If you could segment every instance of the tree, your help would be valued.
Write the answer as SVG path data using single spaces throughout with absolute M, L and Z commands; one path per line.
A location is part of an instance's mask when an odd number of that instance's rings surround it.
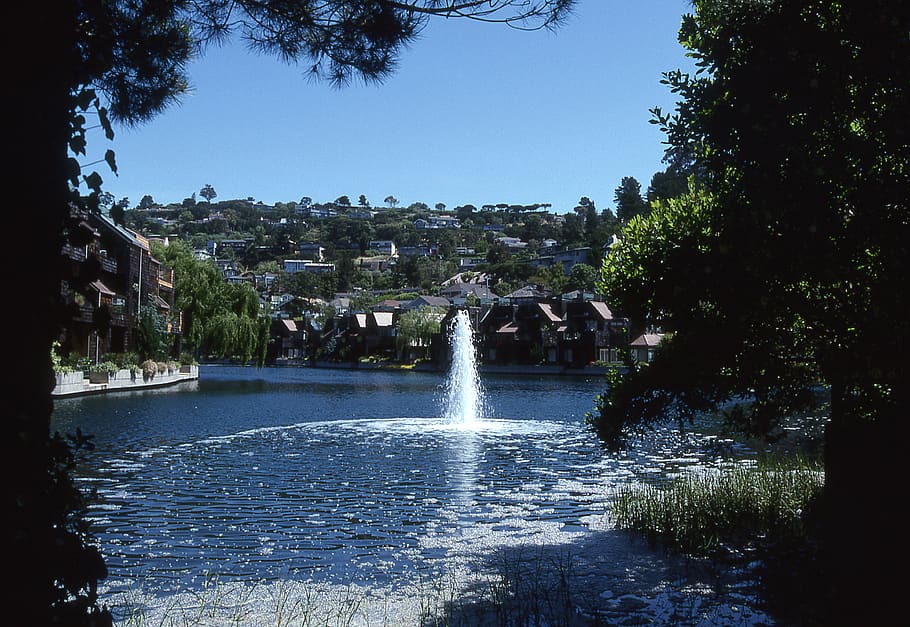
M 114 136 L 112 121 L 138 125 L 176 102 L 187 89 L 186 65 L 191 56 L 210 42 L 237 34 L 262 51 L 293 61 L 305 61 L 313 75 L 340 84 L 352 79 L 379 80 L 391 74 L 401 48 L 418 36 L 430 16 L 454 16 L 526 26 L 552 28 L 569 12 L 572 0 L 541 0 L 531 3 L 508 0 L 500 3 L 419 1 L 414 3 L 332 0 L 292 4 L 264 2 L 122 2 L 69 2 L 50 11 L 37 3 L 17 3 L 8 7 L 5 23 L 20 60 L 10 67 L 6 79 L 28 97 L 28 105 L 12 104 L 17 122 L 6 134 L 8 149 L 17 156 L 6 168 L 7 179 L 18 181 L 10 199 L 12 206 L 33 207 L 28 220 L 33 237 L 19 238 L 4 248 L 6 256 L 30 268 L 29 284 L 38 296 L 33 315 L 23 317 L 5 349 L 22 363 L 8 379 L 4 405 L 4 458 L 6 477 L 16 477 L 4 488 L 3 502 L 12 544 L 6 558 L 18 568 L 6 591 L 33 624 L 110 623 L 110 617 L 97 608 L 96 582 L 104 576 L 78 516 L 78 503 L 57 497 L 72 490 L 67 475 L 72 455 L 63 442 L 49 433 L 54 378 L 48 351 L 63 319 L 58 258 L 71 202 L 96 211 L 103 179 L 97 172 L 83 173 L 78 159 L 86 155 L 87 131 L 97 125 L 109 141 Z M 116 173 L 115 153 L 108 149 L 103 160 Z
M 567 290 L 573 291 L 594 292 L 598 278 L 598 270 L 592 266 L 587 264 L 580 263 L 572 266 L 565 286 Z
M 616 188 L 614 196 L 617 208 L 616 215 L 619 220 L 624 223 L 628 221 L 635 216 L 645 213 L 647 209 L 647 205 L 641 195 L 641 187 L 639 182 L 632 176 L 622 177 L 620 186 Z
M 154 306 L 145 305 L 140 308 L 139 323 L 137 330 L 137 351 L 141 359 L 152 359 L 156 361 L 162 361 L 167 359 L 171 348 L 169 336 L 167 332 L 167 322 Z
M 336 205 L 347 207 L 351 206 L 350 198 L 346 195 L 342 195 L 334 201 Z
M 664 80 L 684 98 L 673 116 L 654 111 L 668 136 L 669 154 L 690 154 L 695 174 L 684 196 L 655 202 L 652 215 L 632 217 L 604 267 L 604 285 L 631 318 L 648 319 L 673 332 L 649 367 L 637 368 L 607 391 L 597 423 L 602 432 L 614 435 L 631 422 L 669 416 L 685 417 L 740 397 L 752 400 L 728 412 L 728 418 L 752 433 L 772 433 L 785 415 L 819 403 L 827 404 L 824 498 L 814 507 L 820 531 L 820 571 L 825 577 L 826 624 L 889 623 L 902 612 L 900 583 L 890 575 L 890 565 L 905 564 L 908 554 L 900 503 L 885 477 L 898 476 L 908 432 L 910 366 L 903 357 L 910 343 L 907 319 L 910 221 L 910 148 L 906 111 L 910 109 L 910 10 L 889 2 L 794 3 L 783 1 L 748 3 L 703 0 L 695 3 L 696 14 L 685 18 L 679 36 L 704 71 L 694 76 L 671 71 Z
M 359 206 L 360 206 L 365 208 L 370 206 L 368 201 L 365 195 L 361 194 L 358 201 Z
M 199 192 L 202 197 L 209 203 L 218 195 L 215 190 L 210 184 L 206 184 Z
M 392 195 L 388 195 L 384 200 L 384 201 L 388 206 L 389 208 L 393 208 L 397 207 L 399 200 Z
M 646 194 L 646 198 L 649 205 L 651 205 L 658 200 L 665 200 L 679 196 L 686 193 L 688 185 L 688 173 L 676 165 L 672 164 L 664 170 L 653 174 Z
M 441 321 L 445 314 L 444 308 L 424 306 L 417 309 L 412 309 L 405 312 L 399 317 L 397 328 L 396 341 L 399 351 L 403 353 L 408 350 L 417 352 L 422 359 L 427 357 L 432 341 L 433 336 L 439 334 L 441 326 Z

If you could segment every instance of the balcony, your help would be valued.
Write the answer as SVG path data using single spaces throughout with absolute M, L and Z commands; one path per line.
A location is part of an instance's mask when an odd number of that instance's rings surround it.
M 64 256 L 76 261 L 86 261 L 86 256 L 85 249 L 82 247 L 74 247 L 67 243 L 62 247 L 61 252 Z
M 101 264 L 102 269 L 106 272 L 113 274 L 117 274 L 119 265 L 116 259 L 110 258 L 106 256 L 98 255 L 98 258 Z

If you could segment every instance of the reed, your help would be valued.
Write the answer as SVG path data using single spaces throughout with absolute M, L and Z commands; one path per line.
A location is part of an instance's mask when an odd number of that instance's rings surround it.
M 629 485 L 619 488 L 613 496 L 613 514 L 616 527 L 641 533 L 651 541 L 689 554 L 707 556 L 725 548 L 747 545 L 762 541 L 804 536 L 803 513 L 822 488 L 824 477 L 821 462 L 800 456 L 763 458 L 752 464 L 741 464 L 722 470 L 693 473 L 659 484 Z

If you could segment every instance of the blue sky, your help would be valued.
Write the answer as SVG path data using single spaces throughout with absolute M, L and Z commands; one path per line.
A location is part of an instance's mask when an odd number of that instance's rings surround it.
M 614 191 L 623 176 L 635 176 L 645 190 L 652 174 L 662 169 L 663 134 L 649 122 L 651 106 L 673 109 L 674 97 L 660 82 L 662 71 L 694 68 L 676 39 L 681 17 L 690 3 L 678 0 L 581 0 L 575 14 L 557 31 L 524 32 L 465 20 L 432 19 L 419 40 L 403 53 L 398 71 L 381 85 L 354 85 L 340 89 L 308 80 L 301 69 L 248 51 L 239 43 L 212 49 L 189 67 L 192 92 L 152 121 L 136 128 L 119 128 L 113 142 L 94 138 L 93 150 L 114 149 L 120 174 L 101 171 L 107 191 L 134 206 L 145 193 L 161 203 L 178 202 L 211 183 L 221 200 L 251 197 L 266 203 L 299 201 L 304 195 L 323 203 L 347 194 L 355 204 L 362 193 L 376 206 L 391 194 L 404 206 L 417 201 L 454 207 L 461 205 L 551 203 L 555 212 L 569 211 L 586 195 L 600 208 L 614 206 Z

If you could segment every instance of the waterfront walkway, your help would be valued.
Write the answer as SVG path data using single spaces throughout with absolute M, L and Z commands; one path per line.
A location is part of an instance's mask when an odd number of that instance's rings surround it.
M 53 397 L 65 397 L 113 392 L 130 391 L 159 388 L 179 384 L 185 382 L 199 380 L 199 366 L 183 366 L 180 370 L 169 373 L 160 373 L 149 379 L 144 379 L 141 374 L 133 376 L 129 370 L 120 370 L 107 377 L 107 381 L 95 382 L 87 375 L 79 371 L 67 374 L 57 375 L 57 382 L 52 393 Z

